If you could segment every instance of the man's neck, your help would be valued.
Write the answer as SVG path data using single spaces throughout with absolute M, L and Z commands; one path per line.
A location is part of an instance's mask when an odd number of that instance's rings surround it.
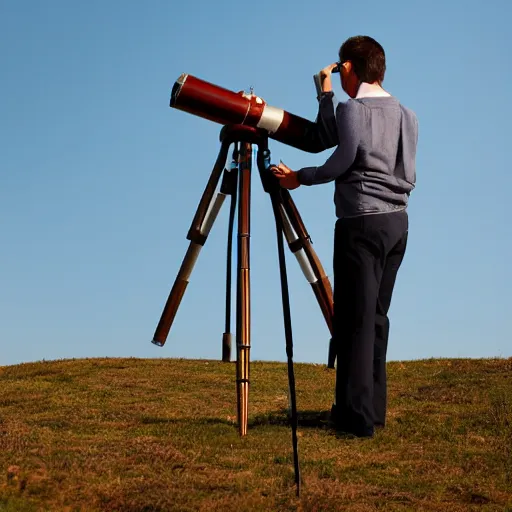
M 368 97 L 387 97 L 392 96 L 388 92 L 383 89 L 378 83 L 371 84 L 366 82 L 362 82 L 359 88 L 355 99 L 363 98 Z

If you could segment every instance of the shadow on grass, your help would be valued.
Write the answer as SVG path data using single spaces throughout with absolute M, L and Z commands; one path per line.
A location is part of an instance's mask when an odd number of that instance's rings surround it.
M 194 417 L 172 418 L 145 416 L 140 418 L 140 422 L 145 425 L 158 424 L 176 425 L 183 424 L 187 424 L 214 425 L 219 424 L 233 426 L 237 425 L 236 420 L 232 420 L 215 417 Z M 273 412 L 255 415 L 249 418 L 248 424 L 248 428 L 255 428 L 268 425 L 291 426 L 291 419 L 286 408 Z M 325 411 L 297 411 L 298 426 L 304 428 L 313 428 L 324 429 L 329 428 L 329 424 L 330 410 Z
M 297 411 L 297 418 L 298 426 L 304 428 L 315 428 L 324 429 L 329 427 L 330 411 L 313 411 L 308 410 L 304 411 Z M 272 412 L 264 414 L 260 414 L 250 418 L 248 425 L 252 427 L 270 425 L 291 426 L 291 417 L 290 417 L 287 409 L 283 409 L 276 412 Z
M 234 425 L 234 422 L 227 419 L 216 418 L 212 417 L 194 417 L 172 418 L 155 417 L 149 416 L 145 416 L 140 419 L 140 423 L 145 425 L 160 424 L 174 425 L 191 424 L 197 424 L 201 425 L 210 424 L 222 424 L 232 426 Z

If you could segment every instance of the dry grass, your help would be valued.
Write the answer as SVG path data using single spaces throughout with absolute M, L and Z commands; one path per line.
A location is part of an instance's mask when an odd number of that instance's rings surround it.
M 304 511 L 340 510 L 353 511 L 512 511 L 512 359 L 460 360 L 434 360 L 389 363 L 389 424 L 371 440 L 340 440 L 318 420 L 321 413 L 330 409 L 335 373 L 321 365 L 295 364 L 298 406 L 301 417 L 299 448 L 303 484 L 300 500 L 295 497 L 290 429 L 287 423 L 287 376 L 285 363 L 251 363 L 250 419 L 248 436 L 240 439 L 236 424 L 235 365 L 215 361 L 118 359 L 92 359 L 33 363 L 0 368 L 0 512 L 64 511 L 118 512 L 299 510 Z

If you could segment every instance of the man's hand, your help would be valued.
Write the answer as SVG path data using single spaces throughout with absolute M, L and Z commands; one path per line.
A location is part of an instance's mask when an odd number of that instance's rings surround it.
M 278 166 L 272 166 L 271 169 L 273 173 L 279 180 L 282 187 L 287 189 L 292 190 L 299 187 L 300 185 L 297 172 L 294 171 L 281 162 Z
M 334 63 L 327 66 L 320 71 L 320 76 L 323 78 L 330 77 L 332 73 L 332 71 L 337 65 L 337 63 Z
M 329 65 L 322 69 L 319 73 L 321 82 L 322 90 L 324 92 L 328 92 L 332 91 L 332 85 L 331 78 L 332 70 L 336 67 L 337 63 L 334 63 Z

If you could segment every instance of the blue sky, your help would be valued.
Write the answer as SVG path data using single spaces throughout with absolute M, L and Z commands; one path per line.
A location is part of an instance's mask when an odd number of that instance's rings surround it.
M 171 88 L 181 73 L 188 73 L 234 91 L 251 88 L 270 104 L 314 120 L 317 106 L 312 75 L 336 59 L 339 46 L 349 35 L 368 34 L 382 42 L 388 56 L 385 88 L 418 114 L 420 126 L 416 188 L 410 199 L 410 242 L 391 305 L 390 361 L 435 357 L 512 357 L 510 330 L 512 229 L 507 213 L 512 182 L 509 155 L 512 109 L 509 91 L 512 75 L 510 19 L 512 4 L 507 0 L 488 2 L 450 0 L 425 2 L 389 1 L 298 3 L 265 0 L 249 4 L 230 0 L 185 2 L 92 0 L 87 2 L 0 0 L 0 317 L 1 365 L 45 359 L 92 357 L 172 357 L 220 359 L 224 318 L 224 289 L 228 202 L 224 206 L 197 263 L 166 345 L 162 349 L 149 343 L 187 247 L 186 234 L 219 148 L 219 125 L 168 107 Z M 275 233 L 270 203 L 256 174 L 253 180 L 251 223 L 252 360 L 282 360 L 286 359 Z M 294 258 L 287 252 L 296 361 L 326 363 L 329 334 L 313 295 Z M 332 273 L 334 211 L 332 184 L 300 188 L 292 192 L 327 273 Z M 272 162 L 282 160 L 293 168 L 323 163 L 331 152 L 314 155 L 271 141 Z M 340 101 L 347 99 L 336 82 L 335 90 Z

